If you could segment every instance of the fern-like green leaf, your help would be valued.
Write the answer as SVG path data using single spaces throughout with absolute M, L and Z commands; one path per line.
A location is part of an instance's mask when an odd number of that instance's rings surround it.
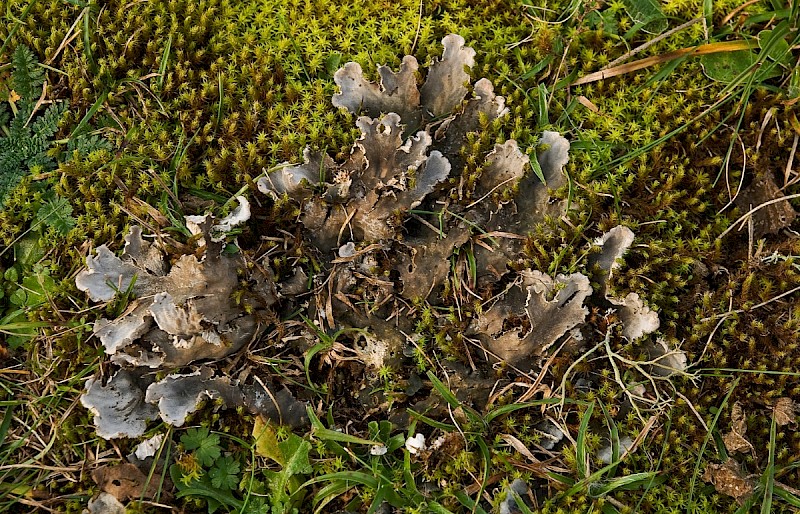
M 60 235 L 66 235 L 76 225 L 76 221 L 72 214 L 73 210 L 71 204 L 65 199 L 59 196 L 55 196 L 54 198 L 49 200 L 38 209 L 36 217 L 39 222 L 53 229 Z
M 66 102 L 51 105 L 29 125 L 24 125 L 29 115 L 25 110 L 20 110 L 10 124 L 8 137 L 0 137 L 0 206 L 1 208 L 7 195 L 29 171 L 34 166 L 40 166 L 46 169 L 52 169 L 55 165 L 53 158 L 46 154 L 53 143 L 52 138 L 58 130 L 58 123 L 67 108 Z
M 110 142 L 101 136 L 96 134 L 82 134 L 70 139 L 67 144 L 67 152 L 71 158 L 76 151 L 79 157 L 83 157 L 87 156 L 93 152 L 100 150 L 112 150 L 112 146 Z
M 8 129 L 6 126 L 10 118 L 10 114 L 5 104 L 0 102 L 0 132 L 0 137 L 7 134 Z
M 20 45 L 16 48 L 12 57 L 12 61 L 14 68 L 12 75 L 12 86 L 15 92 L 24 100 L 31 103 L 39 95 L 39 91 L 45 79 L 45 70 L 39 64 L 35 54 L 26 46 Z

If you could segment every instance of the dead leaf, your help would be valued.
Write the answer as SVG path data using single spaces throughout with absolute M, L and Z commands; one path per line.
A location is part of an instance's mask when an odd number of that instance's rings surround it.
M 260 416 L 256 416 L 254 422 L 252 435 L 255 439 L 255 450 L 258 455 L 270 458 L 283 467 L 285 464 L 285 459 L 278 445 L 278 441 L 276 431 L 273 425 L 270 421 L 266 421 Z
M 733 406 L 731 416 L 731 432 L 723 435 L 723 441 L 729 453 L 742 452 L 745 450 L 754 450 L 753 446 L 744 436 L 747 430 L 745 417 L 740 403 L 736 402 Z
M 788 201 L 779 201 L 766 206 L 755 211 L 752 215 L 754 234 L 754 239 L 760 239 L 769 234 L 773 234 L 791 225 L 797 214 Z M 741 211 L 745 212 L 771 201 L 782 198 L 785 196 L 779 189 L 772 176 L 772 172 L 767 172 L 739 193 L 735 203 Z
M 713 484 L 718 492 L 735 498 L 740 505 L 753 493 L 754 484 L 751 479 L 743 475 L 738 462 L 733 459 L 729 459 L 723 464 L 708 464 L 703 475 L 703 480 Z
M 500 437 L 518 452 L 525 457 L 530 461 L 534 463 L 540 463 L 541 461 L 534 456 L 531 452 L 524 444 L 524 443 L 514 436 L 510 434 L 501 434 Z
M 158 495 L 161 476 L 155 473 L 148 482 L 147 476 L 134 464 L 124 463 L 125 464 L 101 466 L 93 471 L 92 477 L 95 482 L 103 491 L 112 495 L 118 500 L 122 502 L 132 499 L 137 500 L 141 498 L 152 500 Z M 163 490 L 161 496 L 162 501 L 167 493 Z
M 798 409 L 798 405 L 789 398 L 783 397 L 778 399 L 773 409 L 773 413 L 777 425 L 782 426 L 795 423 Z

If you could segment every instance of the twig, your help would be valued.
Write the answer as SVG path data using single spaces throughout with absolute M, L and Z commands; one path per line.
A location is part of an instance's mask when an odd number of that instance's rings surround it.
M 724 17 L 720 24 L 722 26 L 726 24 L 737 14 L 748 7 L 759 2 L 761 0 L 750 0 L 732 10 L 729 14 Z

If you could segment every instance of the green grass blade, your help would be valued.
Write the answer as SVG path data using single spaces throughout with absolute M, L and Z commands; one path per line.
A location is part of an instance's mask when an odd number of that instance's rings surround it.
M 700 474 L 700 467 L 702 463 L 705 450 L 712 436 L 713 431 L 717 425 L 719 419 L 733 392 L 738 385 L 741 377 L 736 377 L 730 386 L 711 423 L 708 428 L 708 431 L 701 446 L 690 482 L 689 495 L 687 503 L 688 508 L 694 508 L 692 501 L 697 479 Z
M 431 380 L 433 387 L 452 408 L 462 408 L 466 415 L 474 422 L 481 423 L 481 424 L 485 423 L 482 417 L 469 407 L 462 404 L 443 382 L 440 381 L 433 372 L 429 370 L 427 373 L 429 380 Z
M 476 497 L 481 498 L 488 482 L 490 475 L 491 453 L 486 443 L 482 437 L 478 436 L 476 441 L 481 452 L 483 463 L 483 470 L 480 488 Z M 473 514 L 475 513 L 475 508 L 473 508 Z
M 312 505 L 315 513 L 322 512 L 323 508 L 337 497 L 343 494 L 354 486 L 345 481 L 337 480 L 330 483 L 323 487 L 317 492 L 312 501 Z
M 588 431 L 588 425 L 594 409 L 594 403 L 591 403 L 583 414 L 579 428 L 576 443 L 576 455 L 578 474 L 580 478 L 586 478 L 589 474 L 588 454 L 586 446 L 586 438 Z
M 773 413 L 770 430 L 770 438 L 768 450 L 768 464 L 763 476 L 764 486 L 764 495 L 761 507 L 761 514 L 769 514 L 772 510 L 772 500 L 774 489 L 775 461 L 776 437 L 777 426 L 775 413 Z
M 533 514 L 533 513 L 524 501 L 522 497 L 515 491 L 510 488 L 509 487 L 508 492 L 514 499 L 516 503 L 517 510 L 519 510 L 521 514 Z
M 437 421 L 424 415 L 417 412 L 411 409 L 407 409 L 407 412 L 411 418 L 418 420 L 434 428 L 442 430 L 446 432 L 450 432 L 456 430 L 455 425 L 450 424 Z
M 301 489 L 314 484 L 329 481 L 338 481 L 351 482 L 354 484 L 362 485 L 371 489 L 377 489 L 378 485 L 378 480 L 374 477 L 363 472 L 351 471 L 342 471 L 325 474 L 315 477 L 307 481 L 301 485 Z
M 9 42 L 14 36 L 24 22 L 33 6 L 37 3 L 38 0 L 31 0 L 20 15 L 20 19 L 17 19 L 10 14 L 12 3 L 10 2 L 6 4 L 7 17 L 13 19 L 14 19 L 14 24 L 11 28 L 6 38 L 3 42 L 2 46 L 0 46 L 0 56 L 2 56 Z
M 312 407 L 308 405 L 307 413 L 312 426 L 312 432 L 313 436 L 319 438 L 320 440 L 363 445 L 383 445 L 380 441 L 364 439 L 326 428 L 315 414 Z
M 519 80 L 523 81 L 529 79 L 533 77 L 544 69 L 553 61 L 554 57 L 553 55 L 548 55 L 529 70 L 527 70 L 524 74 L 520 75 Z
M 547 399 L 536 400 L 528 402 L 511 404 L 505 405 L 492 410 L 485 415 L 484 419 L 487 424 L 500 417 L 518 410 L 545 405 L 553 405 L 558 404 L 563 400 L 560 398 L 545 398 Z M 576 403 L 581 404 L 583 403 L 567 399 L 564 403 Z
M 601 496 L 619 489 L 625 490 L 638 489 L 644 487 L 659 476 L 659 472 L 652 471 L 630 474 L 632 475 L 617 478 L 602 486 L 592 491 L 592 495 Z M 662 477 L 661 482 L 666 481 L 666 477 Z
M 91 119 L 99 110 L 108 98 L 109 90 L 106 90 L 101 94 L 76 127 L 72 132 L 69 137 L 71 139 L 83 133 L 83 131 L 86 127 Z
M 170 34 L 162 56 L 161 61 L 159 67 L 159 76 L 157 81 L 158 87 L 159 92 L 163 91 L 163 85 L 165 77 L 167 66 L 168 61 L 170 57 L 171 48 L 172 42 L 172 34 Z
M 791 493 L 782 487 L 778 485 L 776 485 L 773 490 L 774 495 L 778 497 L 793 506 L 793 507 L 800 508 L 800 499 L 799 497 Z
M 476 501 L 472 500 L 464 491 L 458 491 L 454 493 L 456 498 L 462 505 L 470 509 L 475 514 L 487 514 L 486 511 L 481 508 Z
M 98 69 L 91 47 L 91 36 L 94 32 L 90 27 L 91 13 L 91 9 L 88 5 L 84 10 L 85 12 L 83 18 L 83 28 L 82 35 L 84 47 L 84 53 L 88 63 L 89 71 L 96 76 Z

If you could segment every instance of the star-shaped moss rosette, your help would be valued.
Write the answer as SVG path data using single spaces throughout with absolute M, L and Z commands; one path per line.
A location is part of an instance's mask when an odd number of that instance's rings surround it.
M 201 234 L 202 259 L 193 254 L 182 255 L 169 267 L 166 253 L 157 242 L 146 241 L 137 225 L 130 229 L 122 256 L 118 257 L 104 245 L 98 248 L 94 257 L 87 257 L 87 268 L 78 274 L 75 284 L 95 302 L 108 302 L 124 294 L 131 299 L 124 312 L 114 320 L 100 318 L 94 325 L 94 333 L 103 345 L 112 365 L 121 367 L 105 384 L 97 378 L 88 379 L 81 401 L 94 414 L 98 435 L 105 438 L 137 437 L 145 432 L 147 420 L 160 416 L 166 422 L 180 427 L 205 398 L 221 399 L 227 407 L 248 406 L 253 411 L 280 418 L 283 411 L 298 410 L 293 399 L 271 407 L 264 402 L 268 385 L 241 386 L 229 376 L 217 375 L 212 363 L 235 353 L 259 337 L 275 317 L 271 309 L 278 299 L 270 270 L 247 266 L 241 251 L 231 255 L 223 252 L 225 232 L 250 218 L 247 201 L 240 196 L 240 206 L 228 217 L 215 223 L 211 216 L 187 217 L 187 226 Z M 171 371 L 160 382 L 155 379 L 155 371 Z M 240 277 L 248 284 L 247 291 L 241 291 Z M 287 399 L 276 390 L 270 397 Z M 187 368 L 191 370 L 180 374 L 172 371 Z

